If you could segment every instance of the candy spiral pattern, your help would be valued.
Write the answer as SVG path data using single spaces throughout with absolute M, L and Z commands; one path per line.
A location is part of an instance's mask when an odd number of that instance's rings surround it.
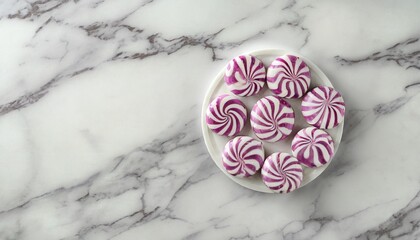
M 280 153 L 276 152 L 269 156 L 265 161 L 262 170 L 262 178 L 267 187 L 276 192 L 281 193 L 287 193 L 299 188 L 303 179 L 303 171 L 302 167 L 298 162 L 296 158 L 287 153 Z
M 227 66 L 224 78 L 227 85 L 231 92 L 235 94 L 242 97 L 251 96 L 257 94 L 263 87 L 265 83 L 266 79 L 266 72 L 265 68 L 263 64 L 260 60 L 255 57 L 251 55 L 243 55 L 236 57 L 229 62 Z
M 333 141 L 331 137 L 328 133 L 323 130 L 313 127 L 309 127 L 299 131 L 292 141 L 292 152 L 299 162 L 304 165 L 311 168 L 319 167 L 326 164 L 331 160 L 334 155 L 334 145 Z
M 247 117 L 247 111 L 243 103 L 238 99 L 234 97 L 227 94 L 224 94 L 219 96 L 211 102 L 207 110 L 206 115 L 206 122 L 209 128 L 214 132 L 219 135 L 228 136 L 233 136 L 239 133 L 243 128 L 245 124 Z
M 222 158 L 223 165 L 227 172 L 232 175 L 240 177 L 248 177 L 254 175 L 261 167 L 264 161 L 264 152 L 263 147 L 261 142 L 254 139 L 250 137 L 244 136 L 239 136 L 241 137 L 236 137 L 228 142 L 225 146 Z
M 332 88 L 324 86 L 320 86 L 315 88 L 306 94 L 303 99 L 301 107 L 302 113 L 306 121 L 310 124 L 316 127 L 326 129 L 330 129 L 335 127 L 344 120 L 345 108 L 345 104 L 343 99 L 340 93 Z
M 305 62 L 300 58 L 296 56 L 290 55 L 287 55 L 276 58 L 269 67 L 267 71 L 267 84 L 269 88 L 273 91 L 273 93 L 281 97 L 288 98 L 299 98 L 303 96 L 308 89 L 310 84 L 311 74 L 309 69 Z
M 259 100 L 254 106 L 251 113 L 251 126 L 254 132 L 259 139 L 264 140 L 270 142 L 274 142 L 282 140 L 288 136 L 292 131 L 293 126 L 295 117 L 294 112 L 290 104 L 284 100 L 279 97 L 275 96 L 268 96 Z

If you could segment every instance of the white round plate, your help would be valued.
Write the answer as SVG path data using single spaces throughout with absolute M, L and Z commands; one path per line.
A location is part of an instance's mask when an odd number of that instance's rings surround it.
M 206 146 L 213 160 L 220 169 L 231 179 L 237 183 L 247 188 L 260 192 L 273 193 L 263 182 L 259 173 L 249 178 L 243 178 L 232 176 L 226 172 L 222 164 L 221 157 L 225 144 L 234 137 L 228 137 L 220 136 L 212 132 L 206 125 L 206 111 L 210 102 L 218 96 L 225 93 L 236 96 L 228 90 L 224 81 L 224 77 L 225 69 L 223 68 L 213 81 L 205 96 L 202 109 L 202 130 Z M 248 53 L 263 61 L 266 69 L 276 57 L 287 54 L 295 55 L 301 57 L 309 67 L 311 72 L 311 84 L 309 89 L 323 85 L 333 87 L 326 75 L 312 62 L 306 58 L 296 53 L 288 51 L 276 49 L 269 49 L 265 50 L 261 50 Z M 302 98 L 298 99 L 286 99 L 293 107 L 295 114 L 295 124 L 292 133 L 286 139 L 279 142 L 273 143 L 262 141 L 265 151 L 265 158 L 275 152 L 284 152 L 291 153 L 291 142 L 296 133 L 301 129 L 310 126 L 303 118 L 300 108 Z M 254 104 L 264 96 L 273 95 L 271 91 L 267 87 L 266 83 L 264 88 L 259 94 L 249 97 L 236 97 L 242 100 L 247 108 L 248 114 L 247 122 L 244 128 L 239 135 L 242 136 L 249 136 L 258 139 L 252 131 L 250 127 L 249 115 Z M 328 166 L 331 162 L 319 168 L 310 168 L 304 167 L 304 173 L 302 187 L 317 178 Z M 333 138 L 336 152 L 340 143 L 343 131 L 344 121 L 335 128 L 326 130 Z

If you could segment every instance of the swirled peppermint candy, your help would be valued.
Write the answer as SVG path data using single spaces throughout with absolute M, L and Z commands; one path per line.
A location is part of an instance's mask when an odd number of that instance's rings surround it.
M 296 158 L 291 155 L 287 153 L 281 153 L 277 152 L 269 156 L 265 161 L 262 170 L 262 177 L 263 181 L 267 187 L 276 192 L 281 193 L 287 193 L 299 188 L 303 179 L 303 171 L 302 167 L 299 163 Z
M 296 135 L 292 141 L 292 151 L 293 155 L 297 158 L 300 163 L 308 167 L 313 168 L 322 166 L 326 164 L 331 160 L 334 155 L 334 145 L 332 137 L 328 133 L 323 130 L 312 127 L 307 127 L 307 128 L 300 130 Z
M 263 87 L 265 83 L 266 79 L 266 72 L 265 68 L 263 64 L 260 60 L 255 57 L 251 55 L 241 55 L 236 57 L 229 62 L 227 66 L 224 78 L 227 85 L 231 92 L 236 95 L 243 97 L 250 96 L 257 94 Z
M 333 128 L 337 126 L 344 120 L 345 108 L 345 104 L 343 99 L 340 93 L 334 89 L 330 87 L 324 86 L 320 86 L 313 89 L 304 96 L 301 107 L 302 113 L 306 121 L 310 124 L 316 127 L 325 129 L 329 129 Z
M 264 161 L 264 150 L 261 142 L 250 137 L 246 136 L 239 136 L 229 141 L 225 146 L 222 158 L 223 165 L 227 172 L 232 175 L 240 177 L 248 177 L 254 175 L 261 167 Z
M 311 79 L 311 74 L 309 69 L 305 62 L 300 58 L 296 56 L 292 55 L 284 55 L 286 56 L 277 57 L 272 63 L 269 67 L 267 71 L 267 84 L 270 89 L 278 96 L 286 98 L 299 98 L 303 96 L 307 91 L 309 87 Z
M 228 136 L 233 136 L 239 133 L 243 128 L 245 124 L 247 117 L 247 111 L 242 101 L 234 97 L 227 94 L 224 94 L 219 96 L 211 102 L 207 110 L 206 115 L 206 122 L 209 128 L 214 132 L 219 135 Z
M 286 138 L 292 131 L 293 126 L 295 117 L 294 112 L 290 104 L 286 101 L 276 96 L 268 96 L 259 100 L 254 106 L 251 113 L 251 126 L 254 132 L 259 139 L 264 140 L 270 142 L 274 142 L 282 140 Z

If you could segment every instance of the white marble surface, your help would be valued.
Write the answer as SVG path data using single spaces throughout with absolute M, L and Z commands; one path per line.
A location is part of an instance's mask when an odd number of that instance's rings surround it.
M 420 239 L 420 26 L 420 1 L 239 1 L 153 0 L 145 1 L 123 0 L 7 0 L 0 3 L 0 239 L 143 239 L 371 239 Z M 348 108 L 344 137 L 338 154 L 331 165 L 316 181 L 289 195 L 260 194 L 241 187 L 224 176 L 210 159 L 201 136 L 199 120 L 203 96 L 211 80 L 230 58 L 240 53 L 261 48 L 285 48 L 298 51 L 315 62 L 330 78 L 346 99 Z

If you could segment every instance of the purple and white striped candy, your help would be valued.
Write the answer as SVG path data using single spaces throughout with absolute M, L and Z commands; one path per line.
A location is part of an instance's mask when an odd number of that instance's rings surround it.
M 243 128 L 245 124 L 247 117 L 247 111 L 242 101 L 234 97 L 227 94 L 224 94 L 219 96 L 211 102 L 207 110 L 206 115 L 206 122 L 209 128 L 214 132 L 219 135 L 228 136 L 233 136 L 239 133 Z
M 301 107 L 302 113 L 306 121 L 310 124 L 316 127 L 326 129 L 330 129 L 335 127 L 341 123 L 344 119 L 345 109 L 345 104 L 341 94 L 337 91 L 330 87 L 324 86 L 320 86 L 313 89 L 304 96 Z
M 276 142 L 285 139 L 292 131 L 293 126 L 295 117 L 294 112 L 290 104 L 286 101 L 276 96 L 268 96 L 259 100 L 254 106 L 251 113 L 251 126 L 254 132 L 259 139 L 264 140 L 270 142 Z
M 331 160 L 334 155 L 334 145 L 333 140 L 329 134 L 323 130 L 312 127 L 307 127 L 307 128 L 300 130 L 296 135 L 292 141 L 292 152 L 299 162 L 304 165 L 311 168 L 319 167 L 326 164 Z
M 248 177 L 254 175 L 261 167 L 264 161 L 264 152 L 263 147 L 261 142 L 247 136 L 239 136 L 241 137 L 236 137 L 228 142 L 225 146 L 222 158 L 223 165 L 227 172 L 232 175 L 240 177 Z
M 272 63 L 269 67 L 267 71 L 267 84 L 269 88 L 273 91 L 273 93 L 281 97 L 288 98 L 300 98 L 305 94 L 309 87 L 311 78 L 311 74 L 309 69 L 305 62 L 300 58 L 296 56 L 290 55 L 284 55 L 286 56 L 277 57 Z
M 236 57 L 229 62 L 227 66 L 224 78 L 227 85 L 231 92 L 237 95 L 242 97 L 251 96 L 257 94 L 263 87 L 265 83 L 266 79 L 266 72 L 265 68 L 263 64 L 260 60 L 255 57 L 251 55 L 241 55 Z
M 262 179 L 266 186 L 275 192 L 280 193 L 287 193 L 299 188 L 302 182 L 303 178 L 303 171 L 302 167 L 298 162 L 296 158 L 287 153 L 280 153 L 276 152 L 269 156 L 265 161 L 262 170 Z

